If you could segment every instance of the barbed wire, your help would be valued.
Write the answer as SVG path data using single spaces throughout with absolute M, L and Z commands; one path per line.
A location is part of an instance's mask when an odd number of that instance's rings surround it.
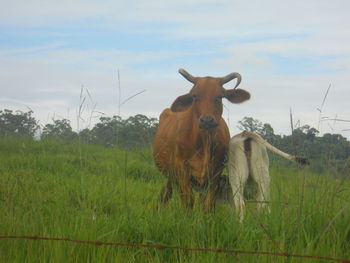
M 293 254 L 282 252 L 258 251 L 254 251 L 236 250 L 228 249 L 206 248 L 194 248 L 178 246 L 174 246 L 155 244 L 145 244 L 129 243 L 111 242 L 93 241 L 79 240 L 68 238 L 47 237 L 39 236 L 0 236 L 0 239 L 27 239 L 34 240 L 57 241 L 62 241 L 101 246 L 101 245 L 114 246 L 139 247 L 161 249 L 169 249 L 180 250 L 193 251 L 208 252 L 223 253 L 234 254 L 267 255 L 287 257 L 303 258 L 318 259 L 336 262 L 350 263 L 350 259 L 342 259 L 330 257 L 309 255 Z

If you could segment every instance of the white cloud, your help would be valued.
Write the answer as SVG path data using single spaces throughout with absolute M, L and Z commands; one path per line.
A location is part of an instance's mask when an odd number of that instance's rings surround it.
M 62 24 L 66 22 L 78 21 L 82 19 L 99 18 L 103 21 L 105 20 L 135 22 L 170 22 L 188 26 L 190 30 L 183 31 L 196 33 L 203 30 L 220 29 L 224 30 L 239 31 L 239 28 L 232 28 L 232 25 L 267 25 L 280 28 L 287 26 L 286 31 L 300 32 L 300 29 L 310 28 L 321 23 L 325 26 L 335 23 L 345 28 L 344 23 L 349 23 L 347 13 L 350 3 L 345 0 L 337 0 L 330 2 L 326 0 L 315 0 L 305 1 L 301 0 L 285 1 L 270 0 L 262 1 L 258 0 L 244 1 L 213 1 L 209 0 L 193 1 L 165 1 L 159 0 L 145 1 L 141 0 L 121 1 L 106 0 L 102 1 L 89 1 L 77 0 L 73 1 L 63 0 L 52 0 L 48 1 L 38 0 L 26 1 L 14 0 L 2 2 L 1 23 L 6 24 L 28 25 L 31 21 L 34 25 L 46 25 L 51 23 Z M 192 31 L 193 27 L 202 30 Z M 258 30 L 262 28 L 258 26 Z M 267 32 L 259 32 L 263 34 Z

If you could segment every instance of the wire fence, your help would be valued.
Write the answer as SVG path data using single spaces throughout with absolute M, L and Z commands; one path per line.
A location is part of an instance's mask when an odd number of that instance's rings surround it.
M 102 245 L 109 246 L 139 247 L 147 248 L 162 249 L 184 250 L 187 251 L 208 252 L 221 253 L 234 254 L 265 255 L 278 256 L 292 258 L 300 258 L 317 259 L 329 261 L 346 263 L 350 263 L 350 259 L 342 259 L 330 257 L 310 255 L 292 254 L 284 252 L 257 251 L 252 251 L 238 250 L 228 249 L 206 248 L 194 248 L 178 246 L 174 246 L 155 244 L 145 244 L 129 243 L 111 242 L 93 241 L 79 240 L 68 238 L 43 237 L 41 236 L 0 236 L 0 239 L 25 239 L 34 240 L 57 241 L 64 241 L 68 242 L 84 244 L 100 246 Z

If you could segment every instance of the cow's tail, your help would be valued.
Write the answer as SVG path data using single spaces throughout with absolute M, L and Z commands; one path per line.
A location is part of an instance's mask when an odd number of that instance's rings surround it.
M 269 143 L 265 140 L 259 135 L 255 133 L 247 131 L 243 131 L 245 132 L 242 132 L 242 135 L 247 138 L 250 138 L 265 146 L 266 148 L 275 153 L 287 159 L 303 165 L 308 165 L 310 164 L 308 159 L 288 154 L 280 150 Z

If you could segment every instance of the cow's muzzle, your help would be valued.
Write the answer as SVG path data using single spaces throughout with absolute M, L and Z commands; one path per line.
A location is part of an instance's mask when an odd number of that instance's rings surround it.
M 216 128 L 218 125 L 217 121 L 216 123 L 213 117 L 209 116 L 202 116 L 204 117 L 200 117 L 199 123 L 199 127 L 202 129 L 208 130 Z

